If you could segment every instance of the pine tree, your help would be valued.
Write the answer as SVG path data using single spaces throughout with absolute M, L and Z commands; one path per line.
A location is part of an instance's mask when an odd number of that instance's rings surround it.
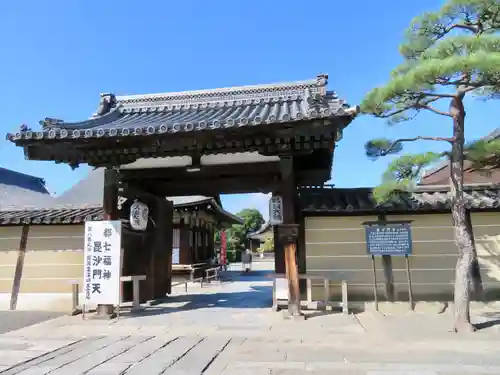
M 404 155 L 393 161 L 382 178 L 382 183 L 374 192 L 375 199 L 380 202 L 388 200 L 394 192 L 411 190 L 425 168 L 443 157 L 450 160 L 450 188 L 455 242 L 458 248 L 458 256 L 454 292 L 454 331 L 473 331 L 474 327 L 470 321 L 471 284 L 473 280 L 474 268 L 478 268 L 471 228 L 468 223 L 463 193 L 463 166 L 465 157 L 471 160 L 478 169 L 485 165 L 498 164 L 500 152 L 500 141 L 482 140 L 466 146 L 464 133 L 466 112 L 463 101 L 466 95 L 476 94 L 488 99 L 500 97 L 500 0 L 449 0 L 439 11 L 426 13 L 412 21 L 400 50 L 405 61 L 392 72 L 390 81 L 385 86 L 373 89 L 365 98 L 361 106 L 362 111 L 381 118 L 386 118 L 393 123 L 410 120 L 423 111 L 431 112 L 443 118 L 450 118 L 451 136 L 419 136 L 414 138 L 390 140 L 386 139 L 373 140 L 366 144 L 367 156 L 374 158 L 402 151 L 404 143 L 422 140 L 445 142 L 450 145 L 450 151 L 443 153 L 426 153 L 415 155 Z M 448 104 L 448 110 L 443 110 L 439 104 L 445 100 Z

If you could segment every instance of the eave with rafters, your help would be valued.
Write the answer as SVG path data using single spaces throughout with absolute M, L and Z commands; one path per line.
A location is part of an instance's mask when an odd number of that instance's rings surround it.
M 316 79 L 298 82 L 159 94 L 116 96 L 112 94 L 101 94 L 101 101 L 98 111 L 88 120 L 73 123 L 47 118 L 41 122 L 41 130 L 33 130 L 24 124 L 18 132 L 8 134 L 7 139 L 24 148 L 26 157 L 31 160 L 52 160 L 59 163 L 67 163 L 75 167 L 84 162 L 93 166 L 115 166 L 129 164 L 143 158 L 150 158 L 246 152 L 257 152 L 263 155 L 278 155 L 283 152 L 308 153 L 320 148 L 332 148 L 335 141 L 341 137 L 343 128 L 349 124 L 357 112 L 356 108 L 350 108 L 331 91 L 326 91 L 327 75 L 319 75 Z

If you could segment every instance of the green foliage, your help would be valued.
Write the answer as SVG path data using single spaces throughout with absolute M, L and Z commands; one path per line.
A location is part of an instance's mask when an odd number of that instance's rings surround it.
M 375 201 L 380 205 L 388 203 L 392 200 L 397 200 L 400 193 L 410 191 L 413 187 L 413 182 L 408 180 L 397 181 L 395 180 L 389 180 L 381 184 L 374 189 L 372 194 Z
M 406 42 L 400 46 L 400 52 L 402 56 L 409 60 L 417 58 L 454 29 L 475 33 L 477 25 L 479 26 L 483 34 L 489 34 L 496 31 L 500 28 L 500 19 L 498 16 L 500 9 L 500 3 L 496 0 L 450 0 L 445 3 L 439 11 L 435 12 L 427 12 L 420 16 L 414 18 L 410 26 L 406 32 Z
M 398 193 L 403 191 L 407 192 L 413 190 L 424 169 L 430 166 L 441 159 L 443 155 L 438 153 L 429 152 L 418 154 L 407 154 L 401 156 L 390 163 L 382 178 L 382 184 L 375 188 L 373 192 L 373 197 L 378 204 L 388 203 L 392 198 L 396 198 Z
M 383 177 L 383 181 L 394 181 L 415 180 L 419 178 L 424 168 L 428 167 L 442 158 L 442 154 L 430 152 L 417 154 L 406 154 L 392 161 L 389 165 Z
M 421 110 L 433 110 L 429 105 L 441 99 L 450 99 L 459 90 L 466 92 L 472 91 L 480 95 L 489 95 L 498 93 L 500 89 L 500 38 L 497 33 L 500 28 L 500 2 L 496 0 L 450 0 L 437 12 L 429 12 L 414 19 L 411 26 L 406 33 L 406 40 L 400 47 L 400 52 L 405 59 L 404 63 L 392 72 L 391 81 L 385 86 L 376 88 L 367 94 L 361 105 L 361 111 L 380 117 L 389 118 L 391 122 L 399 122 L 414 118 Z M 440 111 L 435 110 L 436 113 L 446 114 Z
M 216 243 L 220 243 L 220 231 L 215 231 L 214 234 L 214 242 Z
M 448 86 L 445 82 L 451 82 L 456 81 L 462 85 L 472 88 L 477 85 L 477 89 L 487 87 L 495 91 L 500 82 L 497 78 L 500 74 L 500 53 L 478 52 L 465 56 L 455 56 L 443 59 L 420 60 L 418 64 L 403 74 L 398 74 L 384 87 L 376 88 L 367 94 L 361 105 L 361 111 L 380 117 L 392 117 L 393 122 L 411 119 L 420 111 L 427 108 L 427 106 L 439 99 L 441 94 L 448 98 L 451 98 L 451 94 L 441 93 L 435 93 L 440 81 L 444 82 L 441 86 Z M 454 77 L 462 71 L 470 71 L 473 77 L 461 79 Z M 489 77 L 495 77 L 489 84 L 482 84 L 483 80 Z M 460 84 L 448 84 L 451 86 Z
M 468 146 L 465 157 L 471 162 L 473 168 L 480 170 L 496 168 L 500 168 L 500 139 L 495 139 L 493 140 L 479 140 L 475 142 Z
M 361 105 L 362 112 L 388 119 L 391 124 L 412 119 L 423 110 L 450 117 L 456 116 L 456 112 L 446 111 L 436 108 L 434 104 L 444 99 L 452 104 L 452 100 L 460 99 L 469 92 L 488 98 L 500 97 L 500 0 L 449 0 L 436 12 L 428 12 L 414 19 L 406 34 L 406 38 L 399 50 L 405 61 L 392 72 L 390 81 L 384 86 L 375 88 L 366 95 Z M 425 153 L 416 155 L 404 155 L 394 160 L 383 175 L 382 184 L 374 190 L 374 198 L 380 203 L 390 200 L 395 191 L 407 191 L 414 187 L 424 169 L 448 154 Z M 461 157 L 469 159 L 475 167 L 479 167 L 499 165 L 500 141 L 477 141 L 469 146 Z M 386 139 L 377 139 L 366 143 L 365 148 L 367 156 L 373 159 L 402 151 L 402 143 L 422 139 L 438 141 L 444 140 L 450 143 L 457 142 L 456 138 L 421 137 L 393 141 Z
M 366 155 L 370 158 L 375 160 L 379 157 L 391 154 L 399 153 L 402 149 L 403 146 L 401 142 L 395 143 L 389 139 L 382 138 L 376 139 L 368 141 L 365 145 L 365 149 Z
M 235 249 L 245 249 L 247 242 L 247 236 L 248 234 L 257 230 L 264 224 L 264 220 L 261 213 L 256 209 L 246 208 L 235 215 L 243 219 L 243 224 L 236 224 L 231 227 L 228 231 L 228 241 L 230 248 Z

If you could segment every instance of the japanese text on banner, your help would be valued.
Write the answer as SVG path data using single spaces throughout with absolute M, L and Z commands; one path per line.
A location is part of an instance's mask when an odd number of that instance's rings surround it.
M 121 249 L 121 223 L 118 221 L 86 221 L 85 234 L 84 290 L 84 298 L 86 304 L 92 303 L 101 304 L 112 304 L 116 305 L 119 303 L 120 281 Z

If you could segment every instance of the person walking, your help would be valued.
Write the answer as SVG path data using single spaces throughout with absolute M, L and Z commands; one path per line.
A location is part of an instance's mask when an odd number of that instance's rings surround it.
M 244 253 L 242 255 L 242 266 L 244 270 L 244 272 L 249 272 L 251 269 L 252 259 L 252 255 L 249 249 L 246 249 Z

